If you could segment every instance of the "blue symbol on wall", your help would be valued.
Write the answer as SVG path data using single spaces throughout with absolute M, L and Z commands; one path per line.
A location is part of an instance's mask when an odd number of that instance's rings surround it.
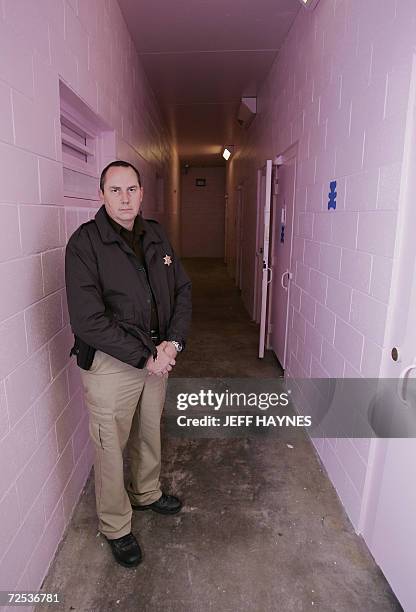
M 285 235 L 285 225 L 283 224 L 281 224 L 280 241 L 282 243 L 284 243 Z
M 335 181 L 331 181 L 330 184 L 330 192 L 328 195 L 329 199 L 328 204 L 328 210 L 332 209 L 336 210 L 336 200 L 337 194 L 336 190 L 337 182 Z

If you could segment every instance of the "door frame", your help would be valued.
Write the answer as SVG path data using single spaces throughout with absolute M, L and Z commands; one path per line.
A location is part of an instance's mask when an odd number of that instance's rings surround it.
M 263 359 L 266 347 L 267 325 L 268 287 L 270 283 L 269 273 L 270 271 L 269 263 L 270 249 L 270 220 L 272 193 L 273 159 L 267 159 L 265 167 L 266 169 L 265 175 L 264 208 L 263 225 L 264 229 L 263 240 L 262 265 L 261 286 L 260 294 L 261 294 L 259 342 L 259 348 L 258 357 Z M 260 201 L 264 195 L 261 193 Z
M 261 264 L 259 264 L 259 259 L 260 257 L 262 262 L 262 252 L 263 244 L 260 240 L 261 233 L 260 228 L 260 224 L 264 224 L 261 206 L 262 206 L 261 197 L 261 182 L 264 169 L 265 171 L 265 166 L 257 169 L 256 210 L 256 241 L 254 273 L 253 311 L 253 319 L 256 323 L 260 323 L 261 301 L 261 287 L 262 275 Z
M 293 276 L 293 241 L 295 221 L 296 199 L 298 141 L 296 141 L 276 157 L 273 163 L 274 173 L 274 181 L 272 176 L 272 200 L 271 204 L 272 216 L 272 220 L 270 240 L 270 261 L 273 261 L 275 252 L 277 235 L 276 229 L 279 222 L 277 209 L 279 175 L 279 168 L 288 162 L 294 159 L 294 179 L 292 203 L 292 225 L 290 234 L 285 234 L 285 239 L 290 239 L 289 266 L 288 290 L 286 316 L 285 337 L 284 364 L 281 364 L 283 370 L 285 366 L 288 348 L 289 313 L 290 307 L 291 280 Z M 280 282 L 280 279 L 272 275 L 268 296 L 268 301 L 267 308 L 268 316 L 266 324 L 266 346 L 269 350 L 271 347 L 270 339 L 272 330 L 270 319 L 273 305 L 273 283 Z

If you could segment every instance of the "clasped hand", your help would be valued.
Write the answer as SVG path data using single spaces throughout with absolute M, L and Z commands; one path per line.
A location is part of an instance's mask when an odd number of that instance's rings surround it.
M 153 360 L 153 356 L 150 356 L 146 364 L 146 368 L 150 374 L 161 376 L 171 371 L 176 362 L 175 360 L 177 352 L 173 344 L 167 341 L 162 341 L 157 347 L 157 358 Z

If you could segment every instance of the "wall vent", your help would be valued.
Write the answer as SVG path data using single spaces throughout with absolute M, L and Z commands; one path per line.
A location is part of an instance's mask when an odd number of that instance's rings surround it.
M 60 81 L 60 115 L 64 197 L 74 200 L 71 205 L 94 205 L 99 203 L 98 182 L 101 169 L 107 163 L 115 158 L 115 139 L 114 132 L 108 129 L 102 120 L 68 87 Z

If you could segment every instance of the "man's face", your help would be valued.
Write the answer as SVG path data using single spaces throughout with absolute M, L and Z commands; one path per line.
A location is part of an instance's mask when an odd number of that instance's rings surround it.
M 139 213 L 143 196 L 143 190 L 139 185 L 138 179 L 134 170 L 129 167 L 116 167 L 109 168 L 106 174 L 104 185 L 104 191 L 100 191 L 108 215 L 118 223 L 128 229 L 132 229 L 135 217 Z

